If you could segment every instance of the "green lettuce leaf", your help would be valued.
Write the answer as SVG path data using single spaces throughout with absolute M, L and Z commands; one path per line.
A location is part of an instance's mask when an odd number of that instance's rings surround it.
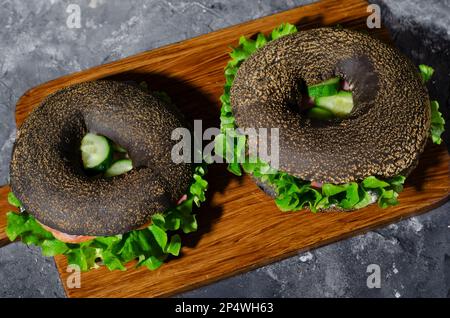
M 288 23 L 284 23 L 274 29 L 271 34 L 271 40 L 275 40 L 283 36 L 295 33 L 297 32 L 297 30 L 296 26 Z
M 69 248 L 65 243 L 60 241 L 56 239 L 49 239 L 44 241 L 43 241 L 41 246 L 42 250 L 42 254 L 45 256 L 53 256 L 61 254 L 64 254 Z
M 206 173 L 206 166 L 200 165 L 195 168 L 191 185 L 187 194 L 187 200 L 163 213 L 154 215 L 150 226 L 140 230 L 135 230 L 121 235 L 98 237 L 92 240 L 78 244 L 71 244 L 62 242 L 55 238 L 51 233 L 47 231 L 26 211 L 22 213 L 8 212 L 6 234 L 12 242 L 19 237 L 26 244 L 32 244 L 41 247 L 44 256 L 66 255 L 69 264 L 78 266 L 84 272 L 103 264 L 110 270 L 126 270 L 125 264 L 133 260 L 138 260 L 137 266 L 144 266 L 152 270 L 157 269 L 169 255 L 178 256 L 181 248 L 181 238 L 175 231 L 182 230 L 185 234 L 197 230 L 197 222 L 193 210 L 193 202 L 197 205 L 205 201 L 205 192 L 208 186 L 207 181 L 203 178 Z M 15 206 L 21 206 L 11 193 L 8 197 L 10 202 Z
M 420 64 L 419 67 L 420 72 L 422 79 L 422 80 L 424 83 L 428 82 L 434 73 L 434 69 L 432 67 L 422 64 Z
M 380 180 L 373 176 L 369 176 L 362 181 L 362 185 L 366 188 L 373 189 L 380 188 L 384 188 L 389 186 L 389 183 L 388 183 L 384 181 Z
M 258 158 L 251 158 L 241 164 L 242 160 L 238 161 L 245 152 L 246 144 L 245 136 L 238 135 L 233 131 L 236 127 L 230 101 L 230 89 L 240 64 L 258 49 L 262 47 L 269 42 L 283 36 L 297 32 L 296 26 L 285 23 L 274 29 L 269 36 L 259 33 L 255 41 L 243 37 L 239 38 L 239 45 L 232 49 L 229 60 L 224 71 L 226 80 L 224 92 L 220 98 L 222 104 L 221 111 L 221 134 L 215 138 L 215 154 L 227 159 L 233 154 L 234 161 L 227 160 L 228 170 L 238 176 L 242 175 L 242 170 L 247 173 L 270 185 L 276 192 L 275 203 L 281 211 L 297 211 L 306 207 L 313 212 L 332 207 L 349 210 L 362 208 L 372 203 L 374 194 L 378 196 L 378 203 L 381 208 L 397 204 L 398 193 L 402 191 L 405 178 L 401 176 L 397 176 L 389 180 L 380 180 L 373 176 L 368 177 L 359 183 L 354 182 L 340 185 L 330 184 L 325 184 L 319 189 L 312 186 L 310 182 L 299 179 L 281 171 L 275 171 L 269 164 L 262 161 Z M 429 70 L 424 68 L 429 73 Z
M 112 252 L 108 250 L 104 250 L 101 252 L 103 263 L 110 271 L 117 270 L 125 271 L 127 269 L 126 268 L 119 257 Z
M 444 131 L 445 130 L 444 125 L 445 125 L 445 121 L 442 115 L 439 111 L 439 105 L 437 101 L 431 101 L 430 105 L 431 109 L 431 136 L 433 143 L 437 144 L 441 144 L 442 140 L 441 135 Z
M 173 236 L 172 236 L 170 241 L 169 244 L 166 245 L 165 250 L 166 253 L 169 253 L 175 256 L 178 256 L 181 248 L 181 239 L 179 235 L 175 235 Z
M 441 144 L 442 140 L 441 135 L 444 131 L 445 121 L 442 115 L 439 110 L 439 104 L 436 100 L 430 102 L 431 114 L 431 124 L 430 133 L 433 143 L 437 144 Z M 422 64 L 419 65 L 420 74 L 424 83 L 428 82 L 431 78 L 434 73 L 434 69 L 432 67 Z
M 14 192 L 9 192 L 7 198 L 9 204 L 15 207 L 19 208 L 21 205 L 21 203 L 13 193 Z

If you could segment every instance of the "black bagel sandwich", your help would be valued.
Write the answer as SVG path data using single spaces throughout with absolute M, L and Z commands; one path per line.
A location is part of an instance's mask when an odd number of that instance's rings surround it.
M 230 171 L 238 175 L 244 171 L 250 174 L 264 191 L 274 198 L 279 208 L 284 211 L 298 210 L 307 207 L 313 211 L 330 209 L 355 210 L 376 202 L 382 207 L 398 204 L 397 197 L 408 174 L 416 167 L 419 157 L 431 135 L 433 141 L 439 144 L 444 122 L 436 101 L 430 101 L 425 84 L 434 70 L 424 65 L 420 65 L 420 71 L 405 57 L 395 49 L 363 33 L 337 28 L 321 28 L 297 32 L 294 25 L 284 24 L 274 30 L 268 38 L 261 33 L 253 40 L 241 37 L 239 46 L 230 54 L 232 58 L 225 69 L 226 83 L 222 97 L 221 134 L 216 139 L 216 152 L 228 159 Z M 269 154 L 259 152 L 261 134 L 257 133 L 257 138 L 251 138 L 242 131 L 259 128 L 278 129 L 278 163 L 274 169 Z M 266 144 L 273 144 L 269 133 Z
M 10 169 L 10 203 L 20 208 L 22 213 L 9 212 L 7 234 L 12 241 L 20 236 L 23 242 L 41 246 L 45 255 L 65 254 L 69 259 L 69 264 L 78 265 L 84 271 L 103 263 L 110 269 L 125 269 L 124 264 L 135 259 L 141 264 L 151 269 L 158 268 L 169 254 L 178 255 L 181 246 L 180 237 L 176 232 L 180 229 L 186 233 L 196 230 L 197 226 L 192 210 L 193 201 L 197 204 L 205 200 L 204 193 L 208 183 L 202 178 L 206 168 L 189 163 L 175 164 L 171 158 L 171 150 L 175 142 L 171 138 L 171 132 L 178 127 L 190 127 L 175 106 L 136 85 L 112 81 L 101 80 L 74 85 L 54 93 L 33 110 L 19 129 L 14 146 Z

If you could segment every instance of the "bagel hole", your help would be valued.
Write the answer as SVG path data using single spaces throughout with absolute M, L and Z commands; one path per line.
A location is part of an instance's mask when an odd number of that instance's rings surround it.
M 88 132 L 83 137 L 79 143 L 78 151 L 80 160 L 79 163 L 86 175 L 92 178 L 110 178 L 125 174 L 134 169 L 134 165 L 126 149 L 118 143 L 104 135 L 94 132 Z
M 364 54 L 362 54 L 346 58 L 345 58 L 336 63 L 335 70 L 335 74 L 343 79 L 349 84 L 349 88 L 352 93 L 354 104 L 354 106 L 351 112 L 347 117 L 357 117 L 368 111 L 374 104 L 379 88 L 379 75 L 376 71 L 370 57 Z
M 354 109 L 353 86 L 345 77 L 334 74 L 328 74 L 323 81 L 309 86 L 302 80 L 298 82 L 297 94 L 297 107 L 298 111 L 303 117 L 307 117 L 313 121 L 328 122 L 332 121 L 333 122 L 339 121 L 350 116 Z
M 61 156 L 64 161 L 65 162 L 79 174 L 85 175 L 83 164 L 81 160 L 78 160 L 81 158 L 80 141 L 80 136 L 84 136 L 86 132 L 86 128 L 82 119 L 81 120 L 82 116 L 74 116 L 62 129 L 59 139 L 60 141 L 58 145 L 58 152 Z
M 304 113 L 307 109 L 311 107 L 308 102 L 309 97 L 308 99 L 307 87 L 306 82 L 302 79 L 300 79 L 296 81 L 292 90 L 290 98 L 287 101 L 287 105 L 289 109 L 295 112 L 300 114 Z

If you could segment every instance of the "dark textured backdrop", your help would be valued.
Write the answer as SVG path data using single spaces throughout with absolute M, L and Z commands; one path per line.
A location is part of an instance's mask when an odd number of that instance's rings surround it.
M 168 1 L 72 0 L 4 1 L 0 2 L 0 184 L 7 183 L 8 165 L 15 133 L 14 114 L 15 104 L 20 95 L 31 87 L 63 75 L 150 49 L 311 2 L 299 0 L 262 0 L 244 1 L 240 0 L 194 1 L 180 0 Z M 259 297 L 350 297 L 355 296 L 378 297 L 450 297 L 450 202 L 434 211 L 375 231 L 320 248 L 250 272 L 186 293 L 181 296 L 230 297 L 240 296 Z M 438 71 L 430 86 L 430 94 L 439 100 L 447 118 L 449 110 L 450 42 L 450 1 L 392 0 L 377 0 L 382 8 L 383 23 L 390 31 L 398 47 L 416 62 L 430 64 Z M 15 242 L 0 249 L 0 297 L 64 297 L 64 292 L 52 259 L 42 257 L 39 250 Z M 80 4 L 83 23 L 81 29 L 68 29 L 66 25 L 68 3 Z M 382 280 L 380 289 L 369 289 L 366 285 L 368 264 L 379 264 Z

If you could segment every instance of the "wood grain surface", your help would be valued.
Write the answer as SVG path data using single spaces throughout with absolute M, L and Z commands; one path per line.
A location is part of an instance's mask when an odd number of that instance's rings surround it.
M 439 147 L 431 145 L 426 148 L 418 167 L 408 179 L 404 191 L 399 195 L 400 205 L 382 210 L 375 205 L 353 212 L 331 212 L 314 214 L 306 211 L 283 213 L 278 210 L 273 201 L 262 193 L 248 177 L 236 178 L 226 171 L 226 165 L 211 165 L 207 178 L 210 183 L 207 202 L 198 211 L 199 232 L 183 237 L 184 246 L 180 257 L 172 259 L 158 270 L 152 272 L 145 269 L 131 269 L 126 272 L 110 272 L 104 268 L 81 274 L 81 288 L 68 289 L 66 283 L 70 273 L 66 272 L 67 263 L 63 257 L 55 257 L 68 297 L 147 297 L 168 296 L 255 268 L 306 250 L 338 240 L 435 208 L 447 200 L 449 196 L 449 156 L 444 146 Z M 59 78 L 31 89 L 22 96 L 17 104 L 16 121 L 19 126 L 31 110 L 50 94 L 63 87 L 81 82 L 103 78 L 122 80 L 147 81 L 152 89 L 166 91 L 189 119 L 203 119 L 203 127 L 213 126 L 218 127 L 220 104 L 218 100 L 224 84 L 223 70 L 228 59 L 229 46 L 236 45 L 240 35 L 252 36 L 259 32 L 268 32 L 283 22 L 295 23 L 300 29 L 339 24 L 353 29 L 366 29 L 367 3 L 361 0 L 338 1 L 329 0 L 298 8 L 238 25 L 202 36 L 143 53 L 118 61 Z M 7 189 L 0 189 L 0 244 L 5 242 L 3 230 L 5 213 L 8 208 L 5 202 Z M 375 37 L 389 42 L 388 35 L 383 28 L 369 31 Z
M 4 186 L 0 188 L 0 247 L 10 242 L 7 237 L 5 232 L 6 228 L 6 213 L 9 211 L 14 211 L 18 210 L 14 207 L 8 204 L 7 196 L 10 190 L 9 186 Z

